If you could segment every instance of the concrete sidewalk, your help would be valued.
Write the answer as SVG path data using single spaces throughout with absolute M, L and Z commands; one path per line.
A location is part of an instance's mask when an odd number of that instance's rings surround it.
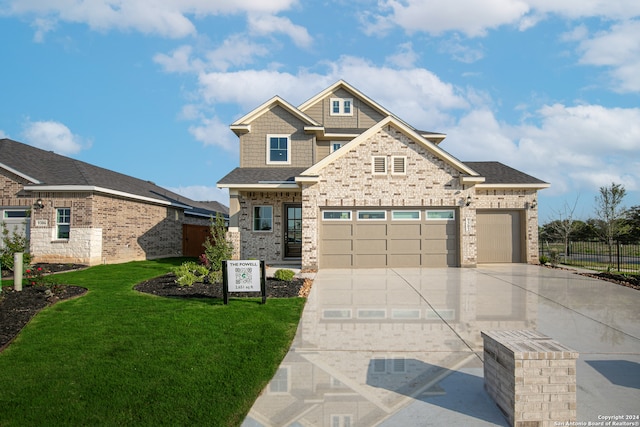
M 578 421 L 597 422 L 610 415 L 634 415 L 640 413 L 640 291 L 577 275 L 569 271 L 519 264 L 483 266 L 475 269 L 422 269 L 322 270 L 317 273 L 295 340 L 274 378 L 254 405 L 242 426 L 374 426 L 509 425 L 484 389 L 481 330 L 534 329 L 580 352 L 577 368 L 577 389 Z

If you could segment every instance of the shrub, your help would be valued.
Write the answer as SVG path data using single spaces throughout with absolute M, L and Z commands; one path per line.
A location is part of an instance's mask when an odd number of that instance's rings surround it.
M 173 273 L 177 276 L 175 282 L 182 286 L 191 286 L 197 282 L 203 282 L 209 273 L 209 269 L 205 266 L 197 264 L 198 263 L 192 261 L 188 261 L 179 266 L 172 269 Z
M 14 254 L 21 252 L 23 253 L 23 265 L 30 265 L 31 257 L 28 251 L 28 240 L 25 236 L 16 232 L 10 233 L 4 222 L 2 222 L 2 237 L 3 247 L 0 251 L 0 263 L 3 268 L 13 271 L 14 269 Z
M 549 253 L 549 260 L 551 264 L 551 265 L 555 267 L 559 262 L 560 257 L 559 255 L 559 251 L 557 250 L 558 249 L 552 248 Z
M 292 270 L 286 269 L 278 269 L 274 274 L 274 278 L 281 281 L 291 281 L 295 275 L 295 274 Z
M 541 255 L 539 258 L 539 260 L 540 264 L 545 265 L 550 262 L 550 258 L 549 257 L 545 255 Z
M 205 256 L 212 271 L 222 271 L 222 261 L 230 259 L 232 252 L 232 246 L 230 242 L 226 240 L 226 230 L 224 218 L 219 212 L 215 219 L 211 218 L 210 227 L 210 234 L 206 239 L 203 245 L 205 250 Z

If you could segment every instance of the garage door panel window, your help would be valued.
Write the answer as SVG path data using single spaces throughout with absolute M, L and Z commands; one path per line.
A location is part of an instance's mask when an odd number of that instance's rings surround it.
M 269 232 L 273 231 L 273 206 L 254 206 L 253 213 L 253 231 L 264 232 Z
M 324 211 L 323 214 L 323 220 L 334 221 L 349 221 L 352 219 L 351 216 L 351 211 Z
M 426 219 L 429 220 L 454 220 L 455 218 L 455 211 L 453 210 L 430 210 L 426 211 Z
M 382 221 L 386 220 L 386 211 L 358 211 L 358 220 L 365 220 L 365 221 L 369 220 L 376 221 L 374 220 Z
M 420 211 L 416 210 L 417 211 L 392 211 L 392 220 L 396 221 L 399 220 L 420 220 L 421 218 Z

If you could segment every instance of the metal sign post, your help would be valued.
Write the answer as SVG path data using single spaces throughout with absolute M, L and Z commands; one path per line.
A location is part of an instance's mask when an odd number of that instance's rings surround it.
M 260 292 L 262 296 L 262 304 L 266 303 L 266 270 L 264 261 L 252 260 L 232 260 L 227 261 L 223 261 L 223 293 L 224 305 L 228 304 L 229 292 Z

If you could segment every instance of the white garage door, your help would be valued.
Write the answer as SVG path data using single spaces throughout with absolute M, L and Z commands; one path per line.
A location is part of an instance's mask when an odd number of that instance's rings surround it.
M 457 215 L 455 209 L 428 210 L 424 209 L 400 209 L 391 208 L 369 209 L 346 208 L 341 210 L 329 209 L 321 211 L 320 244 L 320 268 L 370 268 L 393 267 L 435 267 L 458 266 L 458 238 Z
M 522 262 L 523 258 L 522 240 L 521 212 L 516 210 L 510 211 L 485 211 L 477 210 L 477 235 L 478 263 L 517 263 Z

